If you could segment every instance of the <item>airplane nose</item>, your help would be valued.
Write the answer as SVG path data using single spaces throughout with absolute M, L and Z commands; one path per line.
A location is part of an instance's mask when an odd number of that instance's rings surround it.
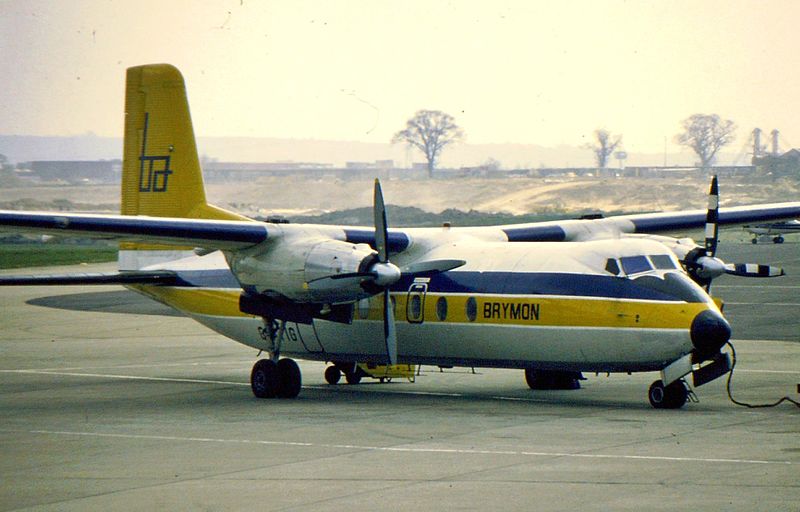
M 697 352 L 701 355 L 706 356 L 710 356 L 716 353 L 730 340 L 731 330 L 730 324 L 716 311 L 708 310 L 704 310 L 695 317 L 690 328 L 690 334 L 692 342 Z

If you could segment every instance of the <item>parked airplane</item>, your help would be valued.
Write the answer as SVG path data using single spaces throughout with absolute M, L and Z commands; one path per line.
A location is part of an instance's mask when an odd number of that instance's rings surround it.
M 763 242 L 771 240 L 774 244 L 779 244 L 785 241 L 783 234 L 800 233 L 800 220 L 791 220 L 789 221 L 772 223 L 749 225 L 743 227 L 755 236 L 751 240 L 753 244 L 757 244 L 759 240 Z
M 0 230 L 120 240 L 119 272 L 105 275 L 8 277 L 2 284 L 74 284 L 119 283 L 181 311 L 214 330 L 248 346 L 268 352 L 270 357 L 256 361 L 251 374 L 251 389 L 257 397 L 296 397 L 301 389 L 301 372 L 292 357 L 331 362 L 347 375 L 355 371 L 357 363 L 398 363 L 523 369 L 530 388 L 576 387 L 580 372 L 662 372 L 647 394 L 656 408 L 679 408 L 686 402 L 690 389 L 685 377 L 692 374 L 695 387 L 725 374 L 731 364 L 721 349 L 730 339 L 731 328 L 707 290 L 712 280 L 723 273 L 754 277 L 781 275 L 781 270 L 761 265 L 726 264 L 715 256 L 718 226 L 800 217 L 800 202 L 718 209 L 717 181 L 713 178 L 708 211 L 646 214 L 489 227 L 389 229 L 380 183 L 374 182 L 374 228 L 258 222 L 207 204 L 183 80 L 178 70 L 168 65 L 145 65 L 127 70 L 121 215 L 1 211 Z M 657 234 L 706 226 L 705 244 Z

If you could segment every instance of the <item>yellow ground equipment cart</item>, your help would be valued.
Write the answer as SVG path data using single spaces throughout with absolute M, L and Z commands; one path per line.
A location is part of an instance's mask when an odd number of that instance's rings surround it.
M 337 384 L 343 373 L 348 384 L 358 384 L 364 376 L 380 380 L 380 382 L 390 382 L 394 378 L 401 378 L 406 379 L 410 382 L 415 382 L 416 372 L 416 365 L 403 364 L 389 365 L 380 365 L 372 363 L 348 363 L 334 362 L 332 366 L 327 367 L 325 371 L 325 378 L 328 383 L 332 385 Z

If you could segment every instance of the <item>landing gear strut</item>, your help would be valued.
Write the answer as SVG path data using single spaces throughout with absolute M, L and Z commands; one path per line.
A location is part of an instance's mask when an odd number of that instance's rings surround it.
M 682 379 L 674 382 L 664 387 L 662 380 L 655 381 L 650 387 L 648 393 L 648 397 L 651 404 L 654 408 L 661 409 L 676 409 L 680 408 L 686 403 L 689 393 L 686 385 Z
M 251 372 L 251 388 L 254 395 L 259 398 L 294 398 L 298 396 L 302 386 L 302 379 L 299 367 L 295 361 L 288 358 L 280 359 L 280 349 L 285 331 L 285 320 L 277 321 L 265 318 L 265 327 L 262 331 L 262 335 L 267 334 L 272 346 L 270 350 L 271 359 L 262 359 L 256 362 Z

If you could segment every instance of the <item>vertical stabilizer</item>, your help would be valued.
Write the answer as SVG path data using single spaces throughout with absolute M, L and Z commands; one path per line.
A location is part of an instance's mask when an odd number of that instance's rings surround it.
M 175 67 L 167 64 L 159 64 L 128 68 L 126 86 L 121 213 L 125 215 L 142 215 L 166 217 L 243 220 L 241 216 L 207 204 L 183 77 Z
M 125 120 L 121 199 L 121 215 L 133 215 L 228 220 L 249 220 L 244 217 L 211 205 L 207 203 L 183 77 L 177 68 L 167 63 L 134 67 L 127 69 L 125 103 Z M 127 244 L 120 246 L 120 269 L 135 269 L 185 255 L 194 248 Z

